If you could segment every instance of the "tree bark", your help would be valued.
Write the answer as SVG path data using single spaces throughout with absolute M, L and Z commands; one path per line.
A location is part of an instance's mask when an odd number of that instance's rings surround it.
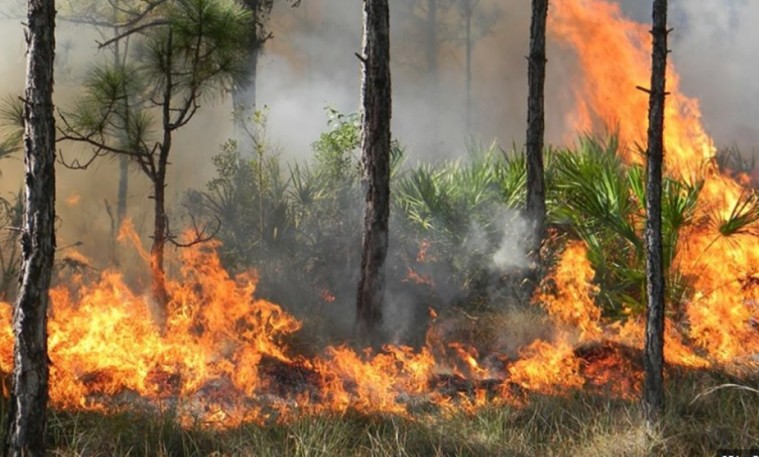
M 528 60 L 528 125 L 526 137 L 526 168 L 527 178 L 526 215 L 534 227 L 534 237 L 530 242 L 529 248 L 534 263 L 539 266 L 540 260 L 540 248 L 545 230 L 546 205 L 545 200 L 543 153 L 545 124 L 544 116 L 544 92 L 546 69 L 546 25 L 549 0 L 532 0 L 532 18 L 530 32 L 530 48 Z
M 114 239 L 115 243 L 119 231 L 125 222 L 127 211 L 127 199 L 129 183 L 129 157 L 123 154 L 119 159 L 119 177 L 117 191 L 117 203 Z M 122 58 L 121 43 L 119 40 L 114 43 L 114 51 L 113 58 L 115 69 L 123 66 Z M 113 16 L 112 20 L 115 25 L 118 21 L 118 17 L 120 8 L 120 0 L 116 0 L 112 1 Z M 128 116 L 130 111 L 128 94 L 125 87 L 123 105 L 127 117 L 125 124 L 128 124 L 129 120 Z M 122 146 L 127 146 L 128 140 L 126 137 L 127 125 L 123 126 L 124 137 L 120 139 Z M 119 36 L 122 30 L 118 27 L 114 27 L 114 36 Z M 114 246 L 114 263 L 118 265 L 118 257 Z M 128 50 L 129 37 L 126 40 L 125 51 Z
M 119 159 L 119 175 L 117 199 L 116 224 L 117 230 L 121 228 L 126 218 L 127 210 L 128 185 L 129 179 L 129 157 L 123 154 Z
M 361 146 L 364 171 L 363 181 L 366 192 L 366 201 L 361 268 L 357 299 L 357 326 L 358 336 L 377 342 L 382 321 L 385 280 L 384 268 L 388 247 L 389 196 L 391 132 L 391 93 L 389 21 L 389 11 L 388 0 L 364 0 L 364 35 L 363 39 L 362 124 Z
M 28 0 L 27 65 L 24 115 L 25 181 L 26 204 L 23 218 L 22 239 L 22 267 L 19 293 L 14 307 L 13 326 L 15 340 L 13 382 L 5 440 L 5 456 L 45 456 L 46 414 L 48 395 L 49 362 L 47 351 L 47 310 L 49 302 L 49 291 L 55 248 L 54 222 L 55 218 L 55 126 L 52 95 L 53 91 L 55 9 L 54 0 Z
M 167 321 L 169 296 L 166 286 L 166 277 L 164 261 L 164 255 L 168 234 L 167 222 L 168 218 L 165 207 L 166 176 L 168 164 L 168 158 L 172 143 L 170 132 L 167 131 L 159 155 L 157 171 L 153 178 L 154 196 L 154 224 L 153 241 L 151 249 L 152 296 L 154 300 L 153 317 L 155 322 L 163 333 Z
M 647 215 L 645 233 L 647 289 L 647 316 L 644 357 L 645 377 L 643 397 L 643 409 L 649 430 L 655 426 L 663 414 L 665 405 L 663 375 L 664 359 L 663 355 L 664 337 L 665 283 L 663 267 L 662 228 L 661 214 L 662 208 L 662 176 L 664 141 L 663 137 L 666 84 L 667 36 L 667 0 L 653 0 L 653 43 L 651 85 L 649 101 L 649 116 L 647 162 L 647 198 L 646 203 Z
M 166 84 L 164 90 L 162 108 L 163 139 L 159 147 L 157 164 L 152 163 L 150 177 L 153 185 L 154 211 L 154 223 L 153 240 L 151 252 L 152 296 L 154 302 L 153 313 L 154 321 L 162 332 L 164 331 L 168 313 L 167 309 L 169 300 L 168 292 L 166 288 L 166 278 L 164 262 L 164 255 L 165 247 L 168 237 L 168 220 L 165 207 L 165 194 L 168 160 L 173 142 L 172 132 L 175 127 L 172 123 L 172 101 L 174 89 L 173 73 L 169 70 L 165 72 Z M 170 70 L 173 57 L 172 50 L 173 34 L 169 32 L 166 61 Z

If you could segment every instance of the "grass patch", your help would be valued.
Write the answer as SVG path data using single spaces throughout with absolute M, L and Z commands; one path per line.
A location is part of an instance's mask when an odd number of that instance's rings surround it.
M 647 456 L 651 445 L 656 446 L 656 453 L 669 456 L 711 456 L 720 448 L 759 448 L 759 392 L 745 388 L 759 385 L 759 378 L 737 380 L 719 372 L 692 372 L 672 374 L 669 381 L 666 420 L 658 437 L 648 441 L 637 402 L 609 399 L 582 392 L 569 392 L 563 397 L 531 395 L 525 407 L 488 407 L 473 415 L 461 413 L 450 416 L 430 414 L 404 418 L 392 416 L 366 416 L 355 413 L 304 417 L 290 423 L 267 426 L 248 424 L 229 430 L 180 427 L 170 412 L 158 415 L 134 412 L 110 414 L 83 412 L 51 411 L 48 431 L 49 455 L 66 457 L 105 456 L 218 456 L 361 456 L 546 456 Z

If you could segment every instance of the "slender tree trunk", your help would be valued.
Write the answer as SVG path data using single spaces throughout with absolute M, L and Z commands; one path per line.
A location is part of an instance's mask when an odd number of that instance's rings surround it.
M 647 162 L 647 215 L 645 232 L 647 291 L 647 320 L 645 338 L 645 377 L 643 397 L 643 407 L 649 430 L 653 429 L 663 414 L 665 404 L 663 378 L 664 314 L 665 281 L 663 267 L 662 226 L 661 215 L 663 154 L 664 144 L 663 136 L 666 81 L 667 39 L 667 0 L 653 0 L 653 43 L 651 85 L 649 103 L 649 116 Z
M 244 152 L 252 154 L 254 150 L 255 125 L 252 120 L 256 110 L 257 100 L 256 94 L 258 61 L 264 44 L 267 38 L 265 34 L 264 25 L 271 11 L 273 2 L 269 0 L 242 0 L 242 4 L 250 11 L 253 16 L 251 27 L 246 39 L 247 54 L 244 64 L 244 75 L 241 81 L 234 85 L 232 93 L 235 122 L 235 133 L 239 149 Z
M 167 309 L 169 298 L 166 286 L 166 278 L 164 262 L 164 253 L 167 240 L 167 223 L 168 219 L 165 207 L 166 174 L 168 162 L 168 155 L 171 145 L 170 138 L 167 143 L 165 139 L 160 152 L 158 169 L 153 181 L 154 191 L 154 225 L 153 240 L 151 251 L 152 295 L 154 302 L 153 317 L 159 328 L 163 331 L 167 320 Z
M 254 148 L 255 126 L 253 122 L 253 117 L 255 113 L 257 101 L 256 96 L 256 85 L 258 60 L 260 54 L 261 44 L 258 40 L 256 30 L 253 30 L 249 45 L 248 52 L 244 64 L 245 74 L 242 80 L 233 87 L 232 93 L 235 127 L 235 134 L 239 150 L 250 155 L 254 152 Z
M 439 46 L 437 33 L 438 23 L 437 15 L 438 7 L 437 0 L 427 0 L 428 6 L 427 14 L 426 45 L 426 56 L 427 72 L 431 79 L 431 85 L 436 93 L 438 89 L 438 62 Z
M 549 0 L 532 0 L 532 17 L 530 33 L 530 48 L 528 60 L 528 82 L 529 86 L 528 103 L 528 124 L 526 142 L 527 196 L 526 201 L 526 215 L 533 224 L 534 228 L 534 236 L 530 244 L 530 252 L 537 269 L 540 263 L 540 248 L 545 230 L 545 218 L 546 210 L 545 197 L 543 156 L 545 123 L 544 116 L 544 92 L 546 69 L 546 25 Z
M 122 155 L 119 159 L 119 177 L 117 193 L 116 228 L 120 229 L 126 217 L 127 205 L 129 158 L 127 155 Z M 121 41 L 119 40 L 114 43 L 114 67 L 118 68 L 123 66 L 121 46 Z M 118 19 L 120 4 L 120 0 L 113 0 L 112 4 L 113 10 L 113 24 L 118 23 Z M 126 88 L 124 88 L 124 102 L 125 113 L 129 116 L 129 100 Z M 123 126 L 123 136 L 120 140 L 122 147 L 128 145 L 128 138 L 126 138 L 127 126 Z M 119 36 L 121 32 L 120 27 L 114 27 L 114 36 Z M 126 38 L 126 49 L 124 55 L 128 49 L 129 38 Z M 130 120 L 127 118 L 126 123 Z
M 49 302 L 49 291 L 55 248 L 54 222 L 55 218 L 55 126 L 52 95 L 53 91 L 55 9 L 54 0 L 28 0 L 27 65 L 24 115 L 25 181 L 26 204 L 23 219 L 22 238 L 23 263 L 20 280 L 20 287 L 13 314 L 13 328 L 15 340 L 13 382 L 5 440 L 5 456 L 45 456 L 46 414 L 48 398 L 49 361 L 47 351 L 47 310 Z
M 438 0 L 427 0 L 427 12 L 425 36 L 425 54 L 426 72 L 428 80 L 428 101 L 430 113 L 429 124 L 427 134 L 433 142 L 432 147 L 437 148 L 443 145 L 440 139 L 440 103 L 442 95 L 439 82 L 439 67 L 438 63 L 439 51 L 438 22 Z
M 382 321 L 385 280 L 385 263 L 388 247 L 389 196 L 391 131 L 391 94 L 389 20 L 388 0 L 364 0 L 363 74 L 362 89 L 362 130 L 361 143 L 364 172 L 364 187 L 366 191 L 366 201 L 361 269 L 357 298 L 357 331 L 359 336 L 375 343 L 378 339 Z
M 129 183 L 129 156 L 123 155 L 119 158 L 119 175 L 117 199 L 117 208 L 116 217 L 117 229 L 120 229 L 126 219 L 127 209 L 128 181 Z
M 466 74 L 465 80 L 466 88 L 466 133 L 471 135 L 472 125 L 472 57 L 474 44 L 472 38 L 472 18 L 474 6 L 473 4 L 473 0 L 465 0 L 465 34 Z

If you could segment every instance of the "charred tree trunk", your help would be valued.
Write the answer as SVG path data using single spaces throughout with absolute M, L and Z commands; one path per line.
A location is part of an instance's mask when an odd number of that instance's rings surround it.
M 653 0 L 653 43 L 651 85 L 649 103 L 649 116 L 647 162 L 647 198 L 646 203 L 647 215 L 645 233 L 647 289 L 647 320 L 645 336 L 645 377 L 643 397 L 643 407 L 646 421 L 650 428 L 654 427 L 663 414 L 665 404 L 663 378 L 664 312 L 665 281 L 663 267 L 662 226 L 662 176 L 664 141 L 663 137 L 666 84 L 667 36 L 667 0 Z
M 388 0 L 364 0 L 364 36 L 363 40 L 362 125 L 361 145 L 364 170 L 363 178 L 366 200 L 361 268 L 357 298 L 357 329 L 359 337 L 377 341 L 382 320 L 385 280 L 385 263 L 388 247 L 389 196 L 391 131 L 391 95 L 389 21 L 389 11 Z
M 153 315 L 155 323 L 164 332 L 167 319 L 169 297 L 166 285 L 166 276 L 164 262 L 164 253 L 166 244 L 168 240 L 168 217 L 166 211 L 165 193 L 166 183 L 166 175 L 168 163 L 168 157 L 171 146 L 171 136 L 167 134 L 160 152 L 157 171 L 153 178 L 154 196 L 154 222 L 153 241 L 151 249 L 152 296 L 154 301 Z
M 168 239 L 168 218 L 166 213 L 165 198 L 166 179 L 168 164 L 168 159 L 172 146 L 172 132 L 175 126 L 172 122 L 172 112 L 171 103 L 174 89 L 173 74 L 168 70 L 165 74 L 167 80 L 163 96 L 162 112 L 163 124 L 163 140 L 159 147 L 157 164 L 151 161 L 150 176 L 153 185 L 154 211 L 154 222 L 153 241 L 151 252 L 152 296 L 154 303 L 153 316 L 155 322 L 163 333 L 165 329 L 169 297 L 166 287 L 166 277 L 164 263 L 164 256 L 165 246 Z M 173 35 L 169 33 L 167 49 L 171 50 Z M 171 63 L 174 55 L 169 51 L 165 61 Z
M 116 237 L 126 218 L 127 208 L 127 200 L 129 176 L 129 156 L 123 154 L 119 159 L 119 178 L 117 192 L 117 202 L 115 228 L 116 226 Z M 118 68 L 124 65 L 120 41 L 114 42 L 114 66 Z M 117 23 L 120 8 L 120 4 L 119 0 L 112 1 L 113 15 L 113 24 Z M 123 104 L 126 115 L 129 116 L 129 96 L 125 87 Z M 128 143 L 128 138 L 120 138 L 121 146 L 126 146 Z M 120 27 L 114 27 L 114 36 L 119 36 L 121 32 Z M 127 38 L 125 48 L 124 55 L 128 49 L 129 38 Z M 114 256 L 115 263 L 118 263 L 118 257 Z M 127 132 L 126 124 L 122 131 Z M 129 122 L 128 117 L 125 124 Z
M 534 271 L 539 270 L 540 260 L 540 248 L 544 235 L 546 210 L 545 197 L 543 156 L 545 123 L 544 116 L 544 92 L 546 69 L 546 25 L 549 0 L 532 0 L 532 17 L 530 33 L 530 48 L 528 60 L 528 82 L 529 86 L 528 101 L 528 125 L 526 137 L 526 165 L 527 179 L 526 216 L 532 223 L 534 227 L 534 237 L 530 242 L 529 250 L 534 264 Z
M 128 183 L 129 179 L 129 157 L 123 154 L 119 159 L 119 175 L 117 199 L 116 224 L 117 230 L 121 228 L 126 218 L 127 210 Z
M 47 351 L 47 311 L 49 300 L 49 292 L 55 248 L 54 222 L 55 218 L 55 126 L 52 95 L 53 91 L 55 9 L 54 0 L 28 0 L 27 65 L 24 115 L 25 181 L 26 204 L 23 219 L 22 246 L 23 263 L 20 280 L 20 290 L 14 307 L 13 326 L 15 340 L 13 382 L 4 448 L 6 456 L 45 456 L 46 414 L 48 395 L 49 361 Z

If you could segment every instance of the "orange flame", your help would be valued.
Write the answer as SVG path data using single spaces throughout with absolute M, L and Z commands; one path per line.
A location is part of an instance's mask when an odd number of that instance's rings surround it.
M 669 175 L 692 182 L 703 181 L 694 222 L 681 235 L 675 267 L 692 282 L 693 293 L 683 305 L 688 319 L 687 336 L 716 360 L 725 361 L 755 353 L 759 350 L 759 341 L 754 324 L 757 317 L 757 282 L 749 280 L 759 272 L 759 241 L 756 224 L 740 233 L 726 234 L 720 231 L 720 224 L 748 209 L 741 204 L 751 198 L 752 192 L 730 177 L 719 173 L 714 162 L 715 148 L 702 123 L 698 101 L 682 94 L 679 87 L 680 78 L 670 62 L 667 78 L 668 97 L 665 113 L 665 167 Z M 650 52 L 651 40 L 648 28 L 623 17 L 618 4 L 602 0 L 563 0 L 553 4 L 550 16 L 550 28 L 555 37 L 571 45 L 576 52 L 583 72 L 581 82 L 575 85 L 575 110 L 568 118 L 573 128 L 589 132 L 599 122 L 616 125 L 622 144 L 644 143 L 647 126 L 648 97 L 635 87 L 646 87 L 650 79 Z M 640 163 L 642 156 L 627 148 L 627 160 Z
M 577 55 L 582 73 L 581 82 L 573 84 L 575 109 L 567 118 L 573 131 L 590 132 L 601 123 L 602 127 L 611 126 L 617 129 L 621 143 L 626 145 L 645 144 L 647 127 L 648 95 L 636 88 L 647 87 L 650 82 L 651 37 L 647 26 L 630 20 L 624 17 L 618 4 L 602 0 L 562 0 L 553 3 L 549 16 L 549 29 L 556 38 L 570 45 Z M 698 101 L 681 94 L 679 87 L 680 78 L 670 62 L 667 77 L 667 89 L 669 93 L 665 110 L 666 167 L 672 175 L 691 178 L 699 175 L 703 166 L 714 157 L 715 149 L 701 122 L 701 114 Z M 641 162 L 642 158 L 631 148 L 626 151 L 629 162 Z
M 81 201 L 81 195 L 76 193 L 71 193 L 65 200 L 66 205 L 70 207 L 73 207 L 78 206 Z

